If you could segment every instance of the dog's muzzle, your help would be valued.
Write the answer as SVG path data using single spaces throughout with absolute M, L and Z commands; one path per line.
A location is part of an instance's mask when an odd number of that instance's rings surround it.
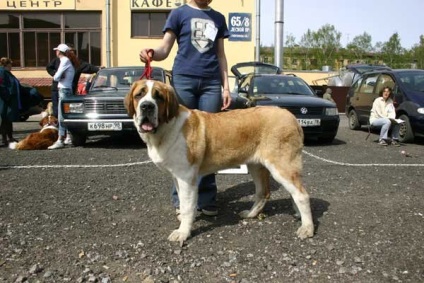
M 145 101 L 140 104 L 141 115 L 140 124 L 140 131 L 143 132 L 151 132 L 156 130 L 156 118 L 155 120 L 156 114 L 156 108 L 155 104 L 149 101 Z

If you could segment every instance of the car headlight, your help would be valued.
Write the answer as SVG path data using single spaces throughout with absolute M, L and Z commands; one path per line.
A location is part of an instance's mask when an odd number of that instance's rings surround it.
M 334 116 L 338 115 L 338 109 L 336 108 L 326 108 L 325 111 L 325 115 L 330 116 Z
M 63 103 L 64 113 L 84 113 L 84 104 L 82 103 Z
M 418 108 L 417 111 L 419 114 L 424 114 L 424 108 Z

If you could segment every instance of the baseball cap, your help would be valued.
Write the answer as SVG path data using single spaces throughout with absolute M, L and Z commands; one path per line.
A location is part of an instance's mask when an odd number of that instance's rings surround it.
M 67 51 L 71 50 L 70 49 L 68 46 L 68 45 L 61 43 L 63 44 L 59 44 L 56 48 L 53 48 L 53 50 L 58 50 L 64 53 Z

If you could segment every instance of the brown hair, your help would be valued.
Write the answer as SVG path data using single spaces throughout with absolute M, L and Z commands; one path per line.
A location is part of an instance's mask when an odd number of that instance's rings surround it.
M 382 88 L 379 93 L 379 96 L 382 96 L 383 92 L 387 89 L 388 89 L 390 93 L 390 97 L 392 94 L 392 88 L 388 86 L 386 86 Z
M 70 60 L 75 69 L 78 69 L 80 65 L 79 60 L 73 51 L 69 50 L 64 54 L 70 59 Z
M 0 60 L 0 62 L 1 66 L 6 67 L 7 65 L 11 65 L 13 62 L 10 58 L 4 57 L 3 56 Z

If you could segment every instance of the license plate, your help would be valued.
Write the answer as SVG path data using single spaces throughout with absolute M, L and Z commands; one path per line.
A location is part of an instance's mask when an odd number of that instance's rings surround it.
M 88 130 L 91 131 L 121 131 L 122 129 L 122 123 L 120 122 L 100 122 L 96 123 L 88 123 Z
M 303 127 L 320 126 L 320 124 L 321 120 L 319 119 L 297 119 L 298 123 Z

